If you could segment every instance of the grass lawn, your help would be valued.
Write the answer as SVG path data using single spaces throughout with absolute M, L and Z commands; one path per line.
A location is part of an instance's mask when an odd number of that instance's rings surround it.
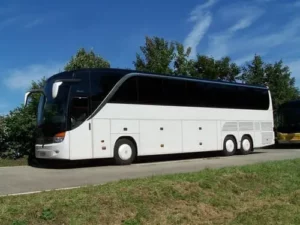
M 19 166 L 28 165 L 27 157 L 23 157 L 25 158 L 16 159 L 18 160 L 6 159 L 0 159 L 0 167 L 16 166 Z
M 28 225 L 35 224 L 54 224 L 58 225 L 65 224 L 79 225 L 84 224 L 122 224 L 127 225 L 150 224 L 168 224 L 172 225 L 181 224 L 253 224 L 257 225 L 272 224 L 300 224 L 300 159 L 266 163 L 255 165 L 214 170 L 206 170 L 196 173 L 152 177 L 147 179 L 127 180 L 111 183 L 105 185 L 69 190 L 47 192 L 29 195 L 4 197 L 0 198 L 0 224 Z

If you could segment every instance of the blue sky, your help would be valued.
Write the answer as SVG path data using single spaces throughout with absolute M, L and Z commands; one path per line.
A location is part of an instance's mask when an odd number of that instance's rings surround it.
M 300 87 L 300 22 L 300 0 L 190 0 L 186 1 L 138 0 L 103 0 L 99 1 L 95 0 L 80 1 L 76 0 L 53 1 L 35 0 L 1 0 L 0 11 L 0 113 L 6 113 L 23 102 L 24 93 L 32 80 L 51 75 L 61 70 L 71 57 L 81 47 L 92 49 L 109 61 L 113 67 L 133 67 L 132 62 L 135 58 L 135 54 L 143 44 L 145 35 L 164 37 L 169 40 L 179 41 L 193 48 L 192 57 L 197 53 L 213 56 L 217 58 L 227 55 L 239 64 L 252 59 L 255 53 L 262 55 L 265 61 L 272 62 L 282 59 L 290 68 L 293 76 L 296 77 L 296 82 Z

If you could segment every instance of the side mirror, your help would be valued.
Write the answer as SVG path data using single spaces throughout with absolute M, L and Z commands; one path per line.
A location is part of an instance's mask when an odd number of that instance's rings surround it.
M 53 99 L 56 98 L 59 91 L 59 87 L 64 83 L 76 83 L 82 81 L 79 79 L 58 79 L 60 80 L 56 80 L 53 84 L 52 89 L 52 97 Z
M 24 102 L 24 106 L 26 106 L 28 101 L 28 98 L 31 93 L 32 92 L 26 92 L 25 95 Z
M 56 98 L 59 90 L 60 84 L 61 86 L 63 82 L 61 81 L 57 81 L 55 82 L 54 83 L 52 89 L 52 97 L 53 99 Z
M 43 93 L 43 90 L 41 89 L 32 89 L 34 90 L 30 90 L 30 91 L 25 93 L 24 102 L 24 106 L 26 106 L 28 101 L 29 96 L 34 93 Z

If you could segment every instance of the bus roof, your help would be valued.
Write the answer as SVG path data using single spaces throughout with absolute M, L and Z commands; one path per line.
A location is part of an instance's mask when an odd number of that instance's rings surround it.
M 188 76 L 186 75 L 174 75 L 164 74 L 149 72 L 134 70 L 129 69 L 111 68 L 87 68 L 83 69 L 79 69 L 70 71 L 66 71 L 62 72 L 56 74 L 51 77 L 58 77 L 63 74 L 67 73 L 82 72 L 86 71 L 105 72 L 114 72 L 120 74 L 124 76 L 130 73 L 138 73 L 146 75 L 153 75 L 170 78 L 174 78 L 186 80 L 192 80 L 202 82 L 225 84 L 237 86 L 249 87 L 261 89 L 268 89 L 268 87 L 260 85 L 252 85 L 240 83 L 218 80 L 206 79 Z

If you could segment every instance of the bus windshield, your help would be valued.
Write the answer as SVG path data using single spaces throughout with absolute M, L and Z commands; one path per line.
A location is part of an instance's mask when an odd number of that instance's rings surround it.
M 67 127 L 67 115 L 69 90 L 70 86 L 68 85 L 61 85 L 57 96 L 54 100 L 52 97 L 52 89 L 53 81 L 47 81 L 44 90 L 45 95 L 42 95 L 39 102 L 37 118 L 37 123 L 40 133 L 44 137 L 52 137 L 56 134 L 60 132 L 65 131 Z

